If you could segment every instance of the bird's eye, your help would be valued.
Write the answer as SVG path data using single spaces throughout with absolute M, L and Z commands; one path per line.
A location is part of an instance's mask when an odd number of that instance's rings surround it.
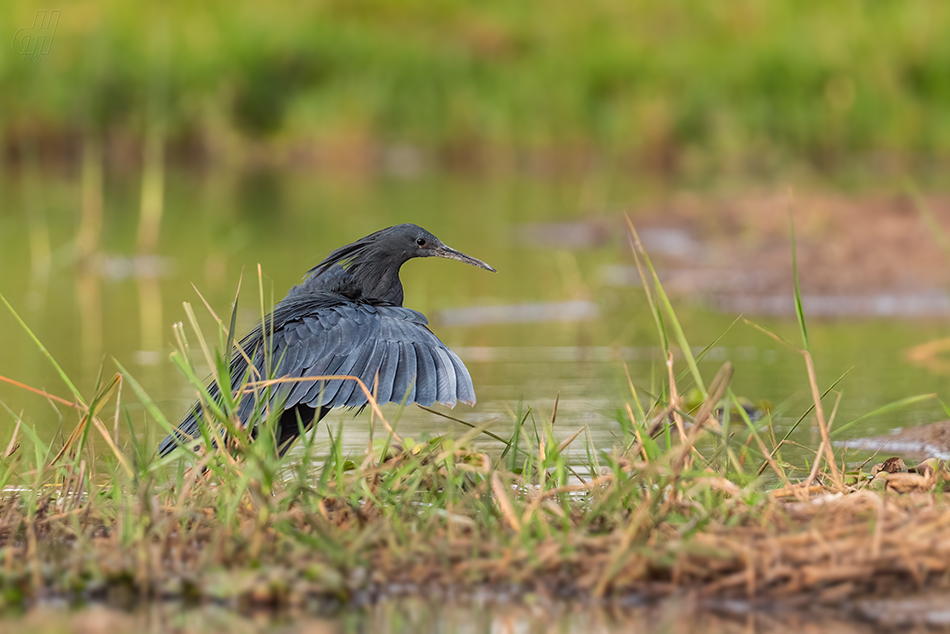
M 420 237 L 416 240 L 416 244 L 420 247 L 422 247 L 426 245 L 426 241 L 425 239 Z

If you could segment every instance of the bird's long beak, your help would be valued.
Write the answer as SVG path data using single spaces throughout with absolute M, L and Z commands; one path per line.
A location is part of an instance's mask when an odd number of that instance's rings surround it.
M 432 251 L 435 256 L 455 260 L 475 266 L 493 272 L 497 272 L 494 268 L 482 261 L 454 249 L 443 244 L 439 246 Z

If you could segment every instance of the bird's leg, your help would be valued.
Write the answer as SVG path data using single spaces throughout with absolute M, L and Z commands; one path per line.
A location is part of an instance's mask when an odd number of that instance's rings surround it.
M 308 431 L 331 410 L 327 407 L 322 407 L 315 409 L 305 405 L 298 405 L 283 412 L 278 424 L 277 437 L 278 456 L 283 456 L 298 437 L 304 432 Z

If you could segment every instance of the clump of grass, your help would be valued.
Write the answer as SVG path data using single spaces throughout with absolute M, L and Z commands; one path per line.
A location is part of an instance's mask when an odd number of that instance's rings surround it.
M 943 502 L 943 470 L 878 476 L 837 465 L 828 440 L 837 407 L 824 422 L 823 441 L 811 465 L 788 465 L 769 421 L 753 422 L 729 386 L 733 366 L 726 362 L 711 380 L 704 378 L 671 305 L 631 225 L 631 233 L 660 338 L 667 355 L 667 380 L 654 397 L 630 380 L 630 397 L 619 419 L 624 435 L 613 448 L 595 446 L 584 429 L 556 432 L 556 415 L 539 421 L 529 409 L 506 439 L 474 424 L 461 436 L 444 435 L 420 441 L 400 437 L 372 401 L 367 417 L 384 423 L 388 431 L 361 455 L 345 455 L 339 427 L 304 436 L 290 458 L 279 458 L 265 417 L 251 421 L 265 430 L 250 444 L 234 416 L 235 394 L 212 400 L 196 367 L 193 350 L 198 350 L 220 385 L 231 385 L 225 352 L 233 343 L 233 324 L 219 320 L 217 352 L 197 326 L 189 339 L 179 328 L 174 360 L 202 401 L 207 417 L 200 452 L 181 451 L 157 460 L 153 433 L 137 438 L 121 400 L 124 386 L 132 390 L 163 435 L 174 428 L 136 380 L 122 368 L 86 401 L 72 386 L 73 400 L 47 397 L 78 412 L 76 428 L 58 448 L 20 424 L 7 444 L 0 473 L 0 600 L 6 607 L 50 595 L 88 599 L 114 596 L 222 601 L 234 606 L 298 606 L 385 594 L 394 587 L 427 592 L 488 586 L 562 597 L 662 596 L 688 591 L 705 596 L 816 599 L 827 601 L 910 587 L 947 585 L 945 544 L 950 544 L 950 513 Z M 816 413 L 823 400 L 805 342 L 804 355 Z M 498 453 L 474 450 L 472 439 L 487 433 L 498 443 Z M 581 464 L 569 462 L 565 450 L 573 443 L 584 443 L 587 459 Z M 268 389 L 267 377 L 245 377 L 243 389 Z M 694 408 L 681 396 L 693 385 L 703 396 Z M 101 436 L 109 452 L 96 457 L 90 431 Z M 99 417 L 109 406 L 115 410 L 112 433 Z M 932 492 L 922 496 L 896 496 L 889 491 L 915 489 Z M 318 456 L 316 435 L 329 437 L 329 449 Z M 676 375 L 676 355 L 686 360 L 683 374 Z M 130 433 L 116 434 L 123 421 Z

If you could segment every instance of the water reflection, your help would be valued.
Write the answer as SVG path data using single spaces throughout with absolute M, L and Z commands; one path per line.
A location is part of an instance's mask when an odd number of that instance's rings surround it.
M 446 326 L 469 326 L 525 322 L 534 323 L 553 321 L 578 321 L 595 319 L 599 314 L 599 308 L 595 302 L 579 300 L 575 301 L 495 306 L 480 306 L 442 310 L 436 314 L 435 323 Z
M 165 338 L 166 330 L 162 310 L 163 304 L 160 284 L 158 278 L 153 276 L 139 276 L 136 280 L 138 290 L 140 323 L 141 351 L 157 351 L 161 349 Z
M 77 268 L 76 281 L 76 290 L 80 321 L 80 356 L 83 374 L 90 377 L 101 367 L 103 352 L 103 326 L 101 284 L 101 278 L 85 266 L 81 266 Z
M 63 605 L 48 604 L 35 607 L 22 616 L 0 618 L 0 631 L 30 631 L 36 634 L 71 632 L 86 634 L 148 634 L 173 631 L 182 634 L 210 632 L 288 634 L 336 634 L 420 634 L 428 632 L 450 634 L 527 634 L 557 632 L 580 632 L 595 634 L 666 632 L 672 634 L 754 634 L 761 633 L 796 634 L 803 632 L 846 634 L 862 634 L 880 631 L 881 625 L 928 623 L 928 615 L 942 614 L 942 608 L 932 600 L 909 620 L 894 620 L 900 601 L 890 601 L 895 605 L 856 606 L 856 613 L 842 608 L 814 606 L 806 610 L 778 606 L 754 609 L 740 602 L 718 602 L 718 607 L 685 600 L 672 600 L 653 606 L 638 605 L 638 601 L 611 601 L 601 605 L 586 605 L 531 596 L 519 602 L 494 599 L 454 600 L 445 598 L 403 597 L 351 608 L 316 604 L 281 613 L 237 611 L 221 605 L 185 606 L 175 603 L 154 603 L 126 611 L 95 604 L 72 610 Z

